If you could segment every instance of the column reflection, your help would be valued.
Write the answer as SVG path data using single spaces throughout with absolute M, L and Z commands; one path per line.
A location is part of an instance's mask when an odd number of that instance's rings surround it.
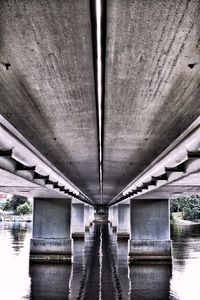
M 47 300 L 64 299 L 69 299 L 69 285 L 71 273 L 71 264 L 42 264 L 36 263 L 38 264 L 30 264 L 31 290 L 31 299 L 36 300 L 49 299 Z
M 161 300 L 165 299 L 169 299 L 170 280 L 171 276 L 171 264 L 164 264 L 160 263 L 154 264 L 147 263 L 149 264 L 138 264 L 130 265 L 129 268 L 130 288 L 129 293 L 130 299 L 145 300 L 159 299 Z

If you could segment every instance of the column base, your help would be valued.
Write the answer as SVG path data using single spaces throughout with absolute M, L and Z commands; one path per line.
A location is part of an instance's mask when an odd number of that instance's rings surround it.
M 85 232 L 73 232 L 72 235 L 72 239 L 76 239 L 76 238 L 80 239 L 84 239 L 85 237 Z
M 117 239 L 129 239 L 130 235 L 128 232 L 118 232 L 117 235 Z
M 85 226 L 85 231 L 89 231 L 90 226 L 86 225 L 88 226 Z
M 162 262 L 165 261 L 170 262 L 172 261 L 171 246 L 171 240 L 162 241 L 142 240 L 130 240 L 129 245 L 129 262 L 132 263 L 137 262 L 158 261 Z
M 70 239 L 53 239 L 45 238 L 47 239 L 37 238 L 32 238 L 30 242 L 30 261 L 33 262 L 71 262 L 72 252 L 72 240 Z
M 117 226 L 112 226 L 112 228 L 113 232 L 117 232 Z
M 31 263 L 71 263 L 72 261 L 72 256 L 70 255 L 61 255 L 55 254 L 57 255 L 49 254 L 32 254 L 30 253 L 29 259 Z

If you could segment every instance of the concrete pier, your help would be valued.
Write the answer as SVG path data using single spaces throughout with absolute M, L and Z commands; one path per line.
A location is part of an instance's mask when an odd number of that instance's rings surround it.
M 118 204 L 118 221 L 117 234 L 117 238 L 119 239 L 123 238 L 128 239 L 130 236 L 130 204 Z
M 71 199 L 64 199 L 38 198 L 34 198 L 33 223 L 33 229 L 32 238 L 30 244 L 30 260 L 37 262 L 61 262 L 65 261 L 69 262 L 71 261 L 72 249 L 71 234 L 70 230 L 71 222 Z
M 109 207 L 108 218 L 109 221 L 112 227 L 113 219 L 113 207 Z
M 89 230 L 90 225 L 89 214 L 89 205 L 85 204 L 84 205 L 84 220 L 85 230 Z
M 169 213 L 169 209 L 168 200 L 137 199 L 135 200 L 131 200 L 130 204 L 131 214 L 131 238 L 129 246 L 129 261 L 147 261 L 151 260 L 156 261 L 171 261 L 171 245 L 170 234 Z
M 84 207 L 84 203 L 82 203 L 77 200 L 73 200 L 72 205 L 72 238 L 84 238 L 85 234 L 84 211 L 85 211 Z
M 90 225 L 92 225 L 94 220 L 94 208 L 91 206 L 89 206 L 89 221 Z
M 116 232 L 117 231 L 118 221 L 118 205 L 117 205 L 113 207 L 113 212 L 112 216 L 113 214 L 112 225 L 113 231 Z

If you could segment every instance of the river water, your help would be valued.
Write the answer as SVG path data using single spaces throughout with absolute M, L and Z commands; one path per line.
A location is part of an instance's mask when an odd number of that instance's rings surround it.
M 127 263 L 127 256 L 128 246 L 127 241 L 117 241 L 116 234 L 113 234 L 109 224 L 94 224 L 86 234 L 85 240 L 74 240 L 74 251 L 73 264 L 69 265 L 61 264 L 31 264 L 29 267 L 29 245 L 31 234 L 31 223 L 12 223 L 0 222 L 0 299 L 5 300 L 33 299 L 37 300 L 66 299 L 106 300 L 119 299 L 150 300 L 161 299 L 200 300 L 200 225 L 173 225 L 171 228 L 171 237 L 173 241 L 173 262 L 172 266 L 167 264 L 151 264 L 135 265 L 129 266 Z

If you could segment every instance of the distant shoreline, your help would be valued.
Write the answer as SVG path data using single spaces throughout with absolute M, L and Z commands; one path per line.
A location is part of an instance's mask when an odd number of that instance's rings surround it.
M 171 223 L 174 224 L 187 225 L 191 225 L 200 224 L 200 220 L 193 221 L 180 219 L 174 219 L 176 220 L 171 220 Z

